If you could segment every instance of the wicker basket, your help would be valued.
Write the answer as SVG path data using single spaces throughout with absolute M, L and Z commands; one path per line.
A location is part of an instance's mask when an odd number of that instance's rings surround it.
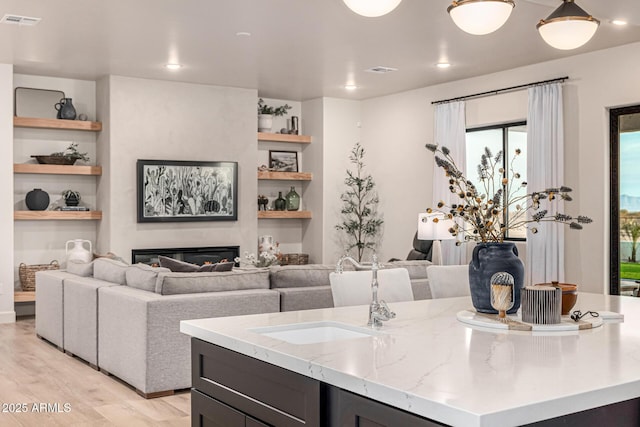
M 19 264 L 19 275 L 21 286 L 23 291 L 35 291 L 36 287 L 35 275 L 37 271 L 50 270 L 55 270 L 59 269 L 59 265 L 57 259 L 50 262 L 52 263 L 47 264 L 27 265 L 23 263 Z
M 309 259 L 309 255 L 300 253 L 301 254 L 295 253 L 289 254 L 283 254 L 282 259 L 279 265 L 304 265 L 308 264 Z

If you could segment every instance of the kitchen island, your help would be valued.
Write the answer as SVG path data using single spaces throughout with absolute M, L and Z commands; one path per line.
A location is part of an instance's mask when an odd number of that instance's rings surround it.
M 182 321 L 181 332 L 192 336 L 193 386 L 192 397 L 193 425 L 277 425 L 309 425 L 434 426 L 438 425 L 471 426 L 514 426 L 540 422 L 540 425 L 640 425 L 640 299 L 580 293 L 575 309 L 624 313 L 624 322 L 607 322 L 594 329 L 559 332 L 532 332 L 490 329 L 467 325 L 457 320 L 456 313 L 473 308 L 469 297 L 390 304 L 397 316 L 376 332 L 366 327 L 368 307 L 364 306 Z

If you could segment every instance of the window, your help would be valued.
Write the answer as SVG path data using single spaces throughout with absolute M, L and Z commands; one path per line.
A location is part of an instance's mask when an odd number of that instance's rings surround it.
M 494 190 L 503 187 L 504 197 L 513 198 L 527 194 L 526 186 L 517 185 L 510 188 L 509 196 L 500 181 L 505 177 L 511 179 L 513 173 L 517 173 L 521 176 L 515 181 L 519 183 L 526 182 L 526 172 L 527 166 L 526 153 L 527 137 L 526 122 L 519 122 L 472 129 L 468 129 L 466 133 L 466 176 L 480 189 L 484 188 L 479 184 L 480 180 L 476 171 L 486 147 L 489 149 L 495 158 L 499 151 L 503 151 L 501 165 L 495 169 L 504 169 L 504 175 L 494 176 Z M 524 240 L 526 236 L 526 229 L 524 225 L 508 231 L 505 238 L 509 240 Z M 515 215 L 515 206 L 511 206 L 512 212 L 505 212 L 504 223 L 508 221 L 510 215 Z M 514 156 L 517 148 L 521 151 L 520 155 Z M 487 194 L 490 199 L 494 194 Z

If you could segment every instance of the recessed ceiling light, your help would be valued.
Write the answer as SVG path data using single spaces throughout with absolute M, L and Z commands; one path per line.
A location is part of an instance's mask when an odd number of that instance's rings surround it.
M 170 64 L 166 64 L 165 67 L 170 70 L 177 70 L 181 68 L 182 66 L 181 64 L 173 63 L 168 63 Z
M 450 63 L 446 62 L 440 62 L 435 65 L 439 68 L 445 69 L 450 67 L 451 65 Z
M 242 32 L 238 32 L 237 31 L 236 36 L 244 37 L 248 37 L 252 35 L 251 34 L 250 32 L 240 31 Z
M 347 90 L 351 91 L 357 89 L 357 86 L 354 84 L 347 84 L 343 87 Z
M 617 26 L 624 26 L 628 24 L 628 22 L 623 20 L 612 20 L 611 23 Z

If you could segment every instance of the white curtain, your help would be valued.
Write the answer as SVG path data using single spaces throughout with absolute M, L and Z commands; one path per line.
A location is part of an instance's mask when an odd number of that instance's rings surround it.
M 434 142 L 440 146 L 445 146 L 450 149 L 451 155 L 459 169 L 464 173 L 466 166 L 466 150 L 465 137 L 466 133 L 465 112 L 465 105 L 463 101 L 435 105 L 435 121 Z M 453 200 L 453 196 L 449 189 L 449 183 L 443 169 L 434 164 L 433 195 L 432 207 L 436 205 L 441 200 L 450 205 Z M 444 265 L 457 265 L 466 263 L 466 253 L 464 245 L 456 246 L 454 240 L 444 240 L 441 245 L 442 249 L 442 261 Z
M 527 125 L 527 189 L 528 193 L 564 185 L 564 144 L 562 87 L 560 83 L 530 87 L 528 94 L 529 99 Z M 551 222 L 537 224 L 533 223 L 528 226 L 537 228 L 538 232 L 534 234 L 529 231 L 527 235 L 527 253 L 525 269 L 526 279 L 525 284 L 548 283 L 552 281 L 564 282 L 564 225 Z M 553 214 L 557 212 L 564 213 L 564 202 L 558 198 L 552 202 L 542 201 L 539 210 L 546 209 Z M 535 211 L 527 213 L 529 220 Z

